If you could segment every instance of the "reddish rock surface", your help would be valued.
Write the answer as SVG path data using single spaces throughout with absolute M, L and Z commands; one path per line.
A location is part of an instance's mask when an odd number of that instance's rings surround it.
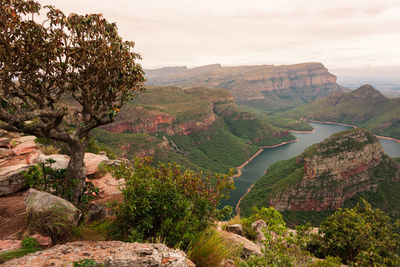
M 0 240 L 0 253 L 9 251 L 19 249 L 23 248 L 22 247 L 22 242 L 19 240 Z

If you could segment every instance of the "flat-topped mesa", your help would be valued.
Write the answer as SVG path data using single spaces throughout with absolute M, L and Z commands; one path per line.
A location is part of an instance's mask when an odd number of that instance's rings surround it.
M 375 191 L 380 181 L 387 179 L 389 178 L 381 174 L 389 169 L 393 174 L 389 179 L 396 180 L 400 180 L 400 166 L 385 155 L 378 139 L 365 129 L 353 129 L 332 135 L 331 137 L 318 144 L 309 147 L 296 161 L 303 161 L 303 165 L 304 171 L 301 179 L 297 182 L 284 188 L 280 187 L 274 187 L 281 189 L 272 192 L 270 200 L 270 204 L 278 210 L 282 211 L 286 210 L 295 211 L 317 211 L 334 210 L 343 206 L 344 202 L 359 193 L 367 191 Z
M 278 66 L 270 65 L 238 66 L 223 67 L 217 64 L 190 69 L 176 68 L 167 68 L 147 71 L 149 84 L 154 85 L 177 85 L 185 87 L 199 86 L 217 89 L 220 88 L 228 89 L 238 102 L 245 102 L 252 101 L 269 98 L 288 100 L 288 97 L 296 103 L 300 101 L 304 103 L 312 100 L 317 97 L 327 96 L 333 93 L 343 91 L 343 88 L 336 83 L 337 77 L 332 74 L 320 63 L 311 62 L 299 64 Z

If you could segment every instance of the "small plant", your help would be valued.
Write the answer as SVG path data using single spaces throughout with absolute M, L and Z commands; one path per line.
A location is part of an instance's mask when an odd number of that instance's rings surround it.
M 105 265 L 103 264 L 97 263 L 95 260 L 91 259 L 82 259 L 82 260 L 74 262 L 73 265 L 73 267 L 102 267 Z
M 0 263 L 2 263 L 8 260 L 10 260 L 14 258 L 18 258 L 37 251 L 41 250 L 41 246 L 38 241 L 34 238 L 33 237 L 29 237 L 22 240 L 22 248 L 6 252 L 0 253 Z
M 22 240 L 22 247 L 26 249 L 37 250 L 35 249 L 39 250 L 41 247 L 40 243 L 34 238 L 32 237 L 28 237 Z
M 62 208 L 53 207 L 55 208 L 45 212 L 35 213 L 27 213 L 27 219 L 28 229 L 31 230 L 36 231 L 45 236 L 49 236 L 56 242 L 67 238 L 73 235 L 74 228 L 69 221 Z

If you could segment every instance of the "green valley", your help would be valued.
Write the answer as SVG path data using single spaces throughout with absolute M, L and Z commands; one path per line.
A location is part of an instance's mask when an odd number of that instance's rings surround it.
M 226 172 L 231 168 L 240 165 L 258 151 L 260 146 L 269 146 L 296 139 L 287 131 L 273 126 L 266 121 L 257 117 L 250 112 L 240 112 L 229 92 L 225 90 L 213 90 L 202 88 L 183 89 L 176 87 L 149 87 L 145 93 L 137 96 L 134 101 L 127 103 L 121 110 L 115 122 L 94 131 L 93 132 L 95 139 L 99 144 L 111 147 L 115 153 L 131 160 L 136 156 L 153 156 L 156 162 L 160 161 L 167 162 L 175 161 L 183 166 L 210 172 Z
M 325 121 L 343 123 L 355 125 L 359 127 L 368 129 L 375 134 L 400 139 L 400 98 L 389 99 L 384 96 L 370 85 L 365 85 L 349 93 L 339 93 L 323 98 L 318 99 L 311 103 L 283 112 L 276 114 L 278 116 L 309 120 Z

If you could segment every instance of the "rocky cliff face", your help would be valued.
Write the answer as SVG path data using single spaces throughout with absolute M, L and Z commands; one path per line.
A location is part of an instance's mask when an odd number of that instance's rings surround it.
M 391 168 L 392 174 L 389 179 L 396 180 L 400 180 L 400 166 L 385 155 L 379 141 L 371 134 L 367 130 L 356 129 L 335 135 L 309 148 L 297 160 L 304 160 L 304 171 L 301 179 L 296 183 L 286 188 L 273 192 L 270 200 L 270 204 L 280 211 L 286 210 L 295 211 L 318 211 L 333 210 L 342 207 L 345 201 L 362 192 L 369 191 L 375 191 L 380 181 L 388 178 L 382 176 L 382 171 Z
M 336 83 L 336 76 L 332 74 L 320 63 L 305 63 L 301 64 L 277 66 L 269 65 L 226 67 L 219 65 L 211 65 L 207 67 L 202 67 L 190 69 L 184 68 L 166 68 L 155 70 L 146 70 L 150 85 L 177 85 L 185 87 L 202 86 L 212 88 L 223 88 L 229 90 L 237 102 L 244 102 L 248 104 L 252 102 L 268 98 L 275 98 L 277 101 L 305 103 L 315 98 L 329 95 L 333 93 L 342 91 L 345 89 Z

